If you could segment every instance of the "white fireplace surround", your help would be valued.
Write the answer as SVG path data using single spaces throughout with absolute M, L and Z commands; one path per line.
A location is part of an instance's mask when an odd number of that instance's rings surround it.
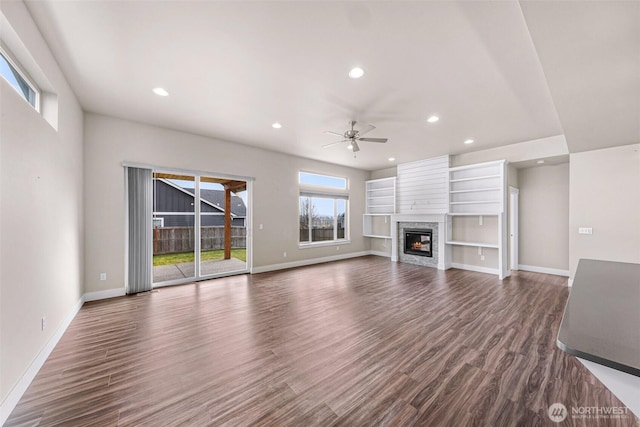
M 438 223 L 438 260 L 437 269 L 444 270 L 451 268 L 451 249 L 445 244 L 446 240 L 446 226 L 447 216 L 443 214 L 391 214 L 391 237 L 392 241 L 391 250 L 391 260 L 395 262 L 399 261 L 399 248 L 398 223 L 403 222 L 422 223 Z

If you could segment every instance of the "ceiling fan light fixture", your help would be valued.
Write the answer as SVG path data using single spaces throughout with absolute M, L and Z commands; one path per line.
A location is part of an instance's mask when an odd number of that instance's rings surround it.
M 364 75 L 364 71 L 362 68 L 358 67 L 355 67 L 351 69 L 348 74 L 350 78 L 354 79 L 358 79 L 360 78 Z
M 435 122 L 439 121 L 439 117 L 434 115 L 430 116 L 427 120 L 427 122 L 431 123 L 435 123 Z
M 347 147 L 347 149 L 352 150 L 353 148 L 353 144 L 350 143 Z

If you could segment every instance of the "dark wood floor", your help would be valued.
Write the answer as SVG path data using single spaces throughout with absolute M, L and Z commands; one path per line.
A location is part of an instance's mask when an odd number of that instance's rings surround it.
M 480 426 L 554 425 L 547 416 L 548 405 L 558 402 L 567 406 L 624 406 L 575 359 L 556 348 L 555 340 L 567 296 L 566 277 L 521 272 L 501 283 L 495 276 L 458 270 L 443 271 L 389 261 L 378 257 L 367 257 L 291 270 L 227 278 L 159 290 L 146 294 L 88 303 L 82 308 L 5 425 L 138 425 L 161 426 L 184 425 L 369 425 Z M 558 425 L 613 426 L 637 426 L 637 420 L 631 413 L 624 419 L 575 420 L 570 417 Z

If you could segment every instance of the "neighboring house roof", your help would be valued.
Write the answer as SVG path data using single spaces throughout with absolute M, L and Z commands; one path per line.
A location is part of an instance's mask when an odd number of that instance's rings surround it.
M 224 190 L 201 189 L 201 195 L 200 199 L 202 203 L 204 203 L 221 212 L 224 212 L 224 206 L 225 194 Z M 238 218 L 242 218 L 246 217 L 247 210 L 245 205 L 243 199 L 232 194 L 231 199 L 231 216 Z M 195 193 L 194 188 L 182 187 L 179 186 L 166 179 L 161 178 L 156 180 L 178 191 L 194 196 Z
M 201 189 L 200 191 L 202 200 L 209 203 L 210 205 L 223 211 L 224 211 L 224 206 L 225 194 L 224 190 Z M 246 207 L 243 200 L 239 197 L 232 194 L 231 199 L 231 209 L 232 215 L 236 216 L 245 217 L 246 215 Z M 183 188 L 190 193 L 194 194 L 194 188 Z

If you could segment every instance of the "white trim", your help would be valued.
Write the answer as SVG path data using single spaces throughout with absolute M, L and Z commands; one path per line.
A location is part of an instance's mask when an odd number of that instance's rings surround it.
M 386 252 L 380 251 L 376 251 L 372 250 L 368 252 L 372 255 L 384 257 L 389 258 L 391 257 L 391 254 Z
M 255 274 L 260 273 L 298 267 L 316 264 L 353 258 L 370 255 L 372 251 L 363 251 L 361 252 L 357 252 L 326 257 L 302 260 L 285 263 L 268 265 L 267 266 L 253 267 L 251 270 L 251 274 Z
M 340 245 L 351 244 L 351 240 L 342 239 L 337 240 L 330 240 L 313 242 L 309 242 L 299 243 L 299 249 L 307 249 L 317 247 Z
M 124 167 L 131 167 L 147 169 L 184 174 L 203 176 L 212 176 L 216 178 L 244 181 L 255 181 L 254 177 L 232 175 L 215 172 L 195 170 L 191 170 L 167 167 L 134 162 L 127 162 L 125 161 L 120 164 Z
M 557 269 L 544 267 L 534 266 L 519 264 L 517 269 L 521 270 L 540 273 L 556 275 L 562 276 L 569 277 L 569 270 Z
M 466 270 L 477 272 L 490 274 L 499 275 L 499 269 L 480 266 L 471 265 L 452 262 L 450 265 L 452 269 L 453 268 L 461 269 Z
M 572 287 L 573 283 L 573 278 L 569 278 L 568 281 L 568 287 Z
M 50 339 L 42 349 L 22 376 L 0 405 L 0 425 L 4 424 L 39 371 L 44 364 L 51 353 L 84 303 L 86 293 L 79 300 Z
M 118 297 L 126 295 L 125 288 L 117 288 L 99 291 L 85 293 L 83 297 L 85 301 L 92 301 Z

